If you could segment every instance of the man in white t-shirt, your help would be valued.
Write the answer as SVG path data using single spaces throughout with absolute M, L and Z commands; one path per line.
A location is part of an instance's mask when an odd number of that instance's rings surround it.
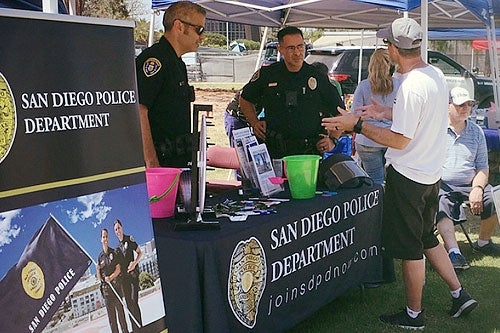
M 380 105 L 374 99 L 372 105 L 360 107 L 364 112 L 362 116 L 341 110 L 341 116 L 323 119 L 322 125 L 328 130 L 336 128 L 363 134 L 378 143 L 389 147 L 386 153 L 387 172 L 382 229 L 382 245 L 387 255 L 402 260 L 402 271 L 406 296 L 406 309 L 398 313 L 379 316 L 382 322 L 408 329 L 424 329 L 425 325 L 422 310 L 422 294 L 425 277 L 425 266 L 424 255 L 448 285 L 452 296 L 452 304 L 449 314 L 455 318 L 468 313 L 476 307 L 477 303 L 462 287 L 452 266 L 445 249 L 434 234 L 434 220 L 438 205 L 438 196 L 441 175 L 445 157 L 448 97 L 448 89 L 443 73 L 438 69 L 425 63 L 421 57 L 420 47 L 423 34 L 421 26 L 414 20 L 407 17 L 394 20 L 390 26 L 377 32 L 377 37 L 382 38 L 387 45 L 390 57 L 398 66 L 401 83 L 392 108 Z M 381 128 L 362 120 L 367 118 L 392 119 L 392 128 Z

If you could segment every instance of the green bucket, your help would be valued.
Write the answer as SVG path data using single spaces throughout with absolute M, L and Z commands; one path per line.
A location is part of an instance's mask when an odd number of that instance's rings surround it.
M 285 170 L 291 193 L 293 199 L 307 199 L 312 198 L 315 196 L 319 164 L 320 156 L 316 155 L 294 155 L 290 156 L 287 156 L 283 158 L 285 166 Z

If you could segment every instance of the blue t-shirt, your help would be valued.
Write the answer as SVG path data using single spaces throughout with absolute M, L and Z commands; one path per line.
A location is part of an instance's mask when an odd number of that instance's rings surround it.
M 466 119 L 466 126 L 458 137 L 455 133 L 449 126 L 447 130 L 447 139 L 446 158 L 443 170 L 442 180 L 447 183 L 453 185 L 470 185 L 478 170 L 488 168 L 488 154 L 485 136 L 483 130 L 476 124 Z

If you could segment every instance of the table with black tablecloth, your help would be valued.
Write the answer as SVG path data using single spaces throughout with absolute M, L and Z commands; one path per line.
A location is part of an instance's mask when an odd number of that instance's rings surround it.
M 158 260 L 165 305 L 167 325 L 170 333 L 203 332 L 281 332 L 295 325 L 346 291 L 368 281 L 380 281 L 382 273 L 380 237 L 383 191 L 379 185 L 365 186 L 360 188 L 339 190 L 337 194 L 329 196 L 317 195 L 313 199 L 285 201 L 276 206 L 277 214 L 251 216 L 244 222 L 232 222 L 226 217 L 219 218 L 220 230 L 202 231 L 174 231 L 175 219 L 157 219 L 153 221 Z M 212 203 L 224 201 L 224 195 L 212 199 Z

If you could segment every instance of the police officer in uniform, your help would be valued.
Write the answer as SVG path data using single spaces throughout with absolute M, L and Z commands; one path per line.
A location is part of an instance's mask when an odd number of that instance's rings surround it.
M 255 72 L 250 81 L 243 87 L 240 99 L 240 106 L 256 136 L 264 141 L 272 158 L 281 158 L 288 155 L 301 154 L 321 154 L 332 149 L 341 131 L 332 131 L 327 134 L 321 126 L 321 118 L 338 115 L 337 106 L 344 108 L 344 104 L 337 90 L 329 81 L 327 77 L 312 66 L 304 62 L 305 46 L 301 29 L 289 26 L 282 29 L 278 32 L 278 49 L 284 60 L 263 68 Z M 255 108 L 256 102 L 264 108 L 265 120 L 258 120 Z
M 118 333 L 117 314 L 121 328 L 121 332 L 128 332 L 123 306 L 118 298 L 112 288 L 117 292 L 121 292 L 121 286 L 118 281 L 121 270 L 120 262 L 122 261 L 120 254 L 108 246 L 109 239 L 107 229 L 101 229 L 101 236 L 102 250 L 99 255 L 96 268 L 97 270 L 97 277 L 101 282 L 101 292 L 106 302 L 106 306 L 110 327 L 112 333 Z
M 139 246 L 131 235 L 124 235 L 121 221 L 117 219 L 114 223 L 114 231 L 119 240 L 119 244 L 116 251 L 120 252 L 122 260 L 121 267 L 122 267 L 120 276 L 122 284 L 123 291 L 128 309 L 134 318 L 130 318 L 135 333 L 138 330 L 140 324 L 142 326 L 141 310 L 138 303 L 139 287 L 139 267 L 137 266 L 142 256 L 142 252 Z
M 185 64 L 181 58 L 183 54 L 197 50 L 203 37 L 206 11 L 203 7 L 189 1 L 179 1 L 171 5 L 165 12 L 163 22 L 165 32 L 159 42 L 144 50 L 136 59 L 136 67 L 143 148 L 146 167 L 170 166 L 177 167 L 186 167 L 191 158 L 191 131 L 190 104 L 195 98 L 193 87 L 188 84 L 187 72 Z

